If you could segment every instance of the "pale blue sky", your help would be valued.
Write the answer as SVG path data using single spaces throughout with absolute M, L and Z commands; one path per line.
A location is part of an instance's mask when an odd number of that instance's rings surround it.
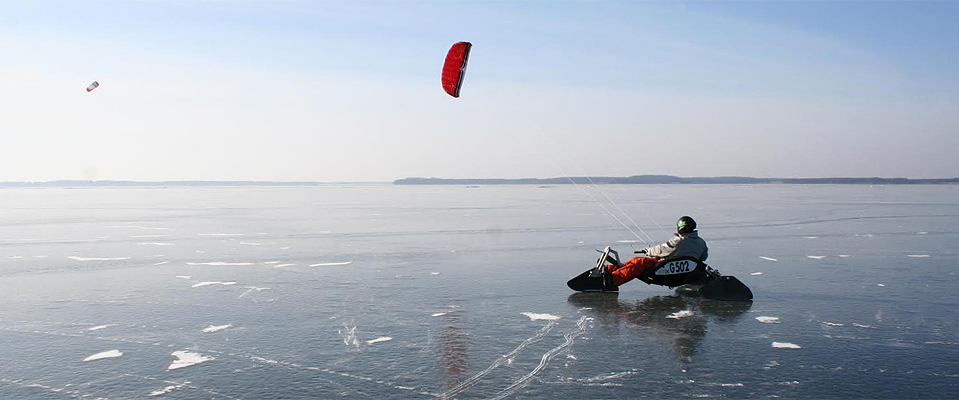
M 331 1 L 291 2 L 177 1 L 85 2 L 2 1 L 0 5 L 0 71 L 5 88 L 0 100 L 0 180 L 105 179 L 157 180 L 166 179 L 384 181 L 410 176 L 463 177 L 550 177 L 566 175 L 673 174 L 683 176 L 743 175 L 773 177 L 868 176 L 959 177 L 959 71 L 959 2 L 551 2 Z M 461 99 L 450 98 L 440 89 L 439 72 L 449 45 L 463 39 L 474 44 Z M 102 86 L 91 94 L 83 89 L 95 79 Z

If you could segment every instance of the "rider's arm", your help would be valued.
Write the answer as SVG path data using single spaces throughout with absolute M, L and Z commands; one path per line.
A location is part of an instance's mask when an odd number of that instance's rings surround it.
M 668 241 L 666 243 L 650 247 L 646 249 L 646 253 L 648 256 L 655 257 L 664 258 L 670 255 L 674 251 L 676 246 L 682 238 L 678 236 L 675 236 Z

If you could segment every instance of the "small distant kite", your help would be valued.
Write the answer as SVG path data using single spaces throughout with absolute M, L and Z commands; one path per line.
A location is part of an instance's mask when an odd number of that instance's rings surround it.
M 91 83 L 86 89 L 87 92 L 90 92 L 95 89 L 99 86 L 99 82 L 95 81 Z
M 447 55 L 442 72 L 442 83 L 444 91 L 455 98 L 458 98 L 463 81 L 471 47 L 471 42 L 456 42 L 450 49 Z

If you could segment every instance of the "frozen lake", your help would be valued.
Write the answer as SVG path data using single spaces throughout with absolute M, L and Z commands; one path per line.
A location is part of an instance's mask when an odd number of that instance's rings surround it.
M 958 398 L 959 382 L 959 186 L 740 186 L 648 185 L 588 187 L 343 185 L 322 187 L 0 189 L 0 399 L 158 399 L 433 398 L 760 398 Z M 643 245 L 609 214 L 631 225 L 617 206 L 658 242 L 667 239 L 677 216 L 693 215 L 710 247 L 709 264 L 749 285 L 756 296 L 752 303 L 719 302 L 678 296 L 668 289 L 630 281 L 618 295 L 571 293 L 564 282 L 595 264 L 595 249 L 610 245 L 627 255 Z

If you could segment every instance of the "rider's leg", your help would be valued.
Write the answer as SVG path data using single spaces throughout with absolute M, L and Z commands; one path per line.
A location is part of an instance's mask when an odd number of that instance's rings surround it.
M 635 257 L 623 263 L 619 268 L 610 268 L 610 272 L 612 276 L 612 282 L 615 286 L 619 286 L 635 278 L 637 278 L 648 268 L 654 268 L 659 261 L 658 259 L 645 257 Z

